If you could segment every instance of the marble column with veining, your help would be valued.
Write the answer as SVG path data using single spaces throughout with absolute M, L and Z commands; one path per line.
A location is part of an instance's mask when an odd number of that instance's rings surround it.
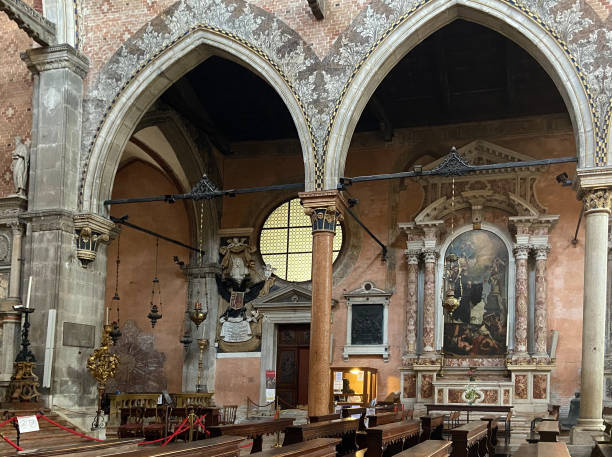
M 418 255 L 418 251 L 407 250 L 405 251 L 407 266 L 407 287 L 406 310 L 406 355 L 413 356 L 416 354 L 417 320 L 418 296 L 418 266 L 419 260 Z
M 535 248 L 536 255 L 535 272 L 535 312 L 534 334 L 535 342 L 534 346 L 535 352 L 535 356 L 541 357 L 545 357 L 547 353 L 547 291 L 546 270 L 547 258 L 550 246 L 539 246 Z
M 515 284 L 515 327 L 514 350 L 514 357 L 527 357 L 527 339 L 528 317 L 528 263 L 529 247 L 524 245 L 517 245 L 514 249 L 516 273 Z
M 435 352 L 434 346 L 435 336 L 435 269 L 437 257 L 437 252 L 434 250 L 424 250 L 424 257 L 425 268 L 424 275 L 424 289 L 423 312 L 423 350 L 425 354 L 431 353 Z

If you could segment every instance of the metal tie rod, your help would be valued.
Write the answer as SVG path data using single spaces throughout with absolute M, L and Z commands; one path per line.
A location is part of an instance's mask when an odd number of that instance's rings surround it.
M 160 234 L 153 231 L 131 223 L 127 221 L 128 216 L 126 215 L 120 218 L 110 216 L 110 220 L 115 223 L 123 225 L 131 228 L 145 233 L 155 237 L 191 250 L 197 252 L 202 255 L 205 255 L 205 251 L 183 243 L 179 241 Z

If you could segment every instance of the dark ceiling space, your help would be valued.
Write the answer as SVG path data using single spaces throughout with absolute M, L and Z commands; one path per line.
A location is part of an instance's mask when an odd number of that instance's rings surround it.
M 443 28 L 426 39 L 401 60 L 382 82 L 367 105 L 356 128 L 358 132 L 380 130 L 384 139 L 390 140 L 394 129 L 401 128 L 565 112 L 565 105 L 551 79 L 532 57 L 511 41 L 494 31 L 474 23 L 458 20 Z M 297 138 L 297 132 L 289 112 L 279 95 L 265 81 L 249 70 L 235 63 L 219 57 L 210 57 L 167 90 L 162 99 L 204 132 L 221 152 L 230 154 L 232 142 Z

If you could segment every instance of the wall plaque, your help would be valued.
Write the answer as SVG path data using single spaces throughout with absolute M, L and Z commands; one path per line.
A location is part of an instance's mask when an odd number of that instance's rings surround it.
M 63 322 L 63 346 L 69 346 L 89 348 L 93 348 L 95 344 L 95 327 L 91 325 L 82 324 L 67 322 Z

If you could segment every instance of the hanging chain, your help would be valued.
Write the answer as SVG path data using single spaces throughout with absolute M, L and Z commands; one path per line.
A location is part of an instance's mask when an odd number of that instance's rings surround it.
M 452 182 L 452 189 L 451 210 L 451 235 L 455 234 L 454 233 L 454 220 L 455 194 L 455 178 L 453 175 Z
M 204 208 L 204 201 L 201 201 L 200 220 L 199 242 L 199 247 L 200 267 L 203 263 L 203 230 Z
M 116 275 L 115 294 L 113 299 L 117 301 L 117 323 L 119 326 L 120 320 L 120 298 L 118 294 L 119 269 L 120 267 L 120 238 L 121 234 L 119 233 L 117 240 L 117 247 L 116 270 Z

